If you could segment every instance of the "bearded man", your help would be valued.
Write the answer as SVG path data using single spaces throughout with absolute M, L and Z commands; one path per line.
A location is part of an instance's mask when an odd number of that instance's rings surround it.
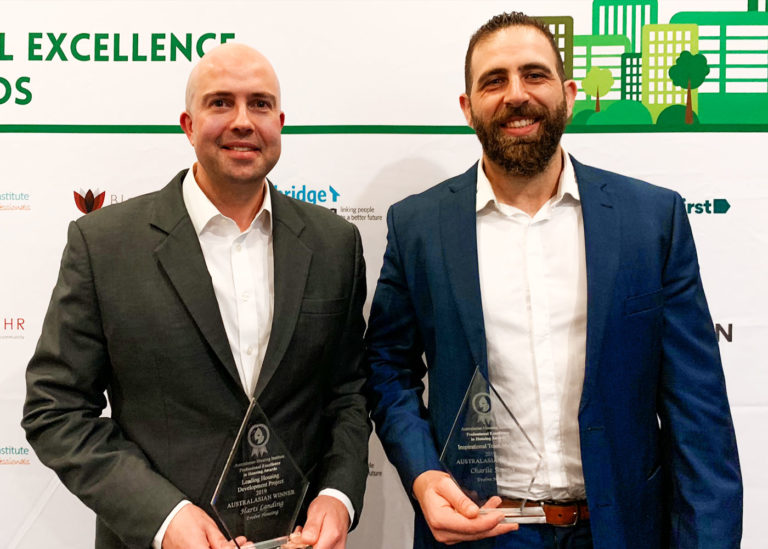
M 461 109 L 483 145 L 482 159 L 465 173 L 394 205 L 388 213 L 388 244 L 372 307 L 367 337 L 370 402 L 379 437 L 413 500 L 416 516 L 414 548 L 432 548 L 459 543 L 458 548 L 738 548 L 741 536 L 742 486 L 737 450 L 717 343 L 701 283 L 693 239 L 681 197 L 677 193 L 579 163 L 565 152 L 559 142 L 576 97 L 577 84 L 564 78 L 563 64 L 548 27 L 522 13 L 497 15 L 477 31 L 470 41 L 465 64 L 466 92 L 460 96 Z M 491 471 L 496 495 L 482 500 L 466 496 L 438 458 L 472 392 L 467 390 L 477 371 L 493 388 L 496 399 L 490 412 L 475 408 L 477 415 L 491 417 L 497 429 L 527 434 L 528 443 L 491 444 L 491 467 L 480 467 L 480 474 Z M 510 508 L 535 523 L 516 525 L 502 520 Z M 428 408 L 422 398 L 425 373 L 429 381 Z

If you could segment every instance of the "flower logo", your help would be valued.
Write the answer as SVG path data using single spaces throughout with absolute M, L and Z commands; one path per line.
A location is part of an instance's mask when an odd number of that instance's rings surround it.
M 85 214 L 89 213 L 102 207 L 105 197 L 105 191 L 99 193 L 98 188 L 95 193 L 89 189 L 86 193 L 83 193 L 82 188 L 80 192 L 74 191 L 74 197 L 75 203 L 78 209 Z

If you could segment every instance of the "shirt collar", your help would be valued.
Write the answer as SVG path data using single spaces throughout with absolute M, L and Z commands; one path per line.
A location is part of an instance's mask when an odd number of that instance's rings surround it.
M 577 201 L 581 201 L 573 167 L 570 156 L 561 144 L 560 149 L 563 159 L 563 166 L 558 183 L 557 191 L 551 200 L 551 204 L 555 205 L 561 202 L 566 194 Z M 479 212 L 491 203 L 499 210 L 499 204 L 496 198 L 491 185 L 484 171 L 481 158 L 478 162 L 477 177 L 476 212 Z
M 186 174 L 182 183 L 182 191 L 184 203 L 198 237 L 202 234 L 213 220 L 228 220 L 235 224 L 235 222 L 221 213 L 200 188 L 194 177 L 195 165 L 193 165 Z M 263 222 L 270 233 L 272 228 L 272 219 L 271 198 L 268 184 L 262 205 L 251 223 L 252 228 Z

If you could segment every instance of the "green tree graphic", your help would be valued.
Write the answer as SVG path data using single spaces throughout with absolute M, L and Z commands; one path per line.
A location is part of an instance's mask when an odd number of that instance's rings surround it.
M 693 124 L 693 113 L 691 97 L 692 89 L 698 88 L 704 81 L 710 70 L 705 56 L 701 53 L 694 55 L 689 51 L 683 51 L 677 59 L 675 64 L 669 70 L 668 74 L 674 85 L 687 90 L 685 124 Z
M 585 93 L 596 98 L 595 113 L 600 112 L 600 105 L 599 100 L 600 96 L 610 92 L 614 79 L 610 70 L 598 67 L 591 68 L 582 82 L 582 88 Z

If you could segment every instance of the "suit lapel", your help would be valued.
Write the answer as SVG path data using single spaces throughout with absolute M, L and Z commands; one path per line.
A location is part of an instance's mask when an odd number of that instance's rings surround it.
M 270 186 L 273 214 L 274 291 L 274 313 L 269 342 L 254 392 L 254 398 L 258 397 L 273 376 L 285 353 L 294 333 L 299 315 L 310 266 L 312 252 L 299 237 L 304 228 L 304 223 L 297 213 L 294 206 L 289 199 Z
M 614 287 L 619 261 L 620 228 L 618 215 L 607 187 L 607 182 L 592 169 L 579 163 L 572 158 L 581 200 L 584 223 L 587 278 L 587 328 L 585 377 L 580 409 L 584 409 L 590 397 L 596 380 L 608 312 L 612 304 Z
M 186 174 L 186 170 L 176 176 L 173 181 L 158 193 L 151 224 L 167 235 L 155 249 L 156 257 L 198 328 L 226 370 L 238 385 L 242 386 L 228 341 L 211 281 L 200 246 L 198 238 L 183 202 L 181 182 Z
M 477 163 L 471 168 L 449 185 L 449 192 L 440 202 L 440 232 L 447 276 L 466 337 L 475 362 L 487 376 L 487 364 L 486 349 L 479 278 L 476 226 L 476 191 Z

